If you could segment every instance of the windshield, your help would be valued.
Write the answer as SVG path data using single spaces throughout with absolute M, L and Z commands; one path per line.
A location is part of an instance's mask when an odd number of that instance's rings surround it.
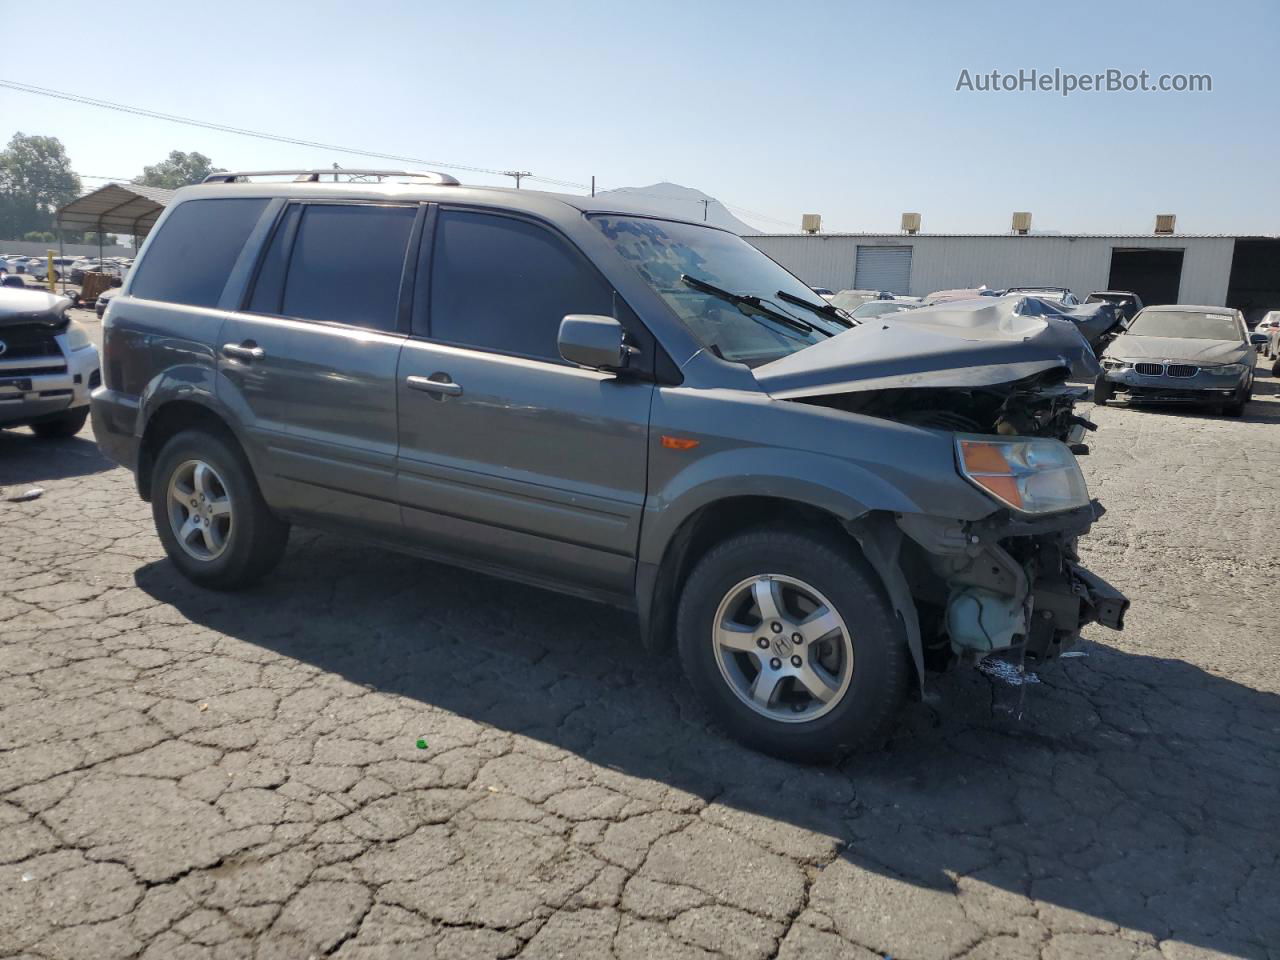
M 876 317 L 908 309 L 908 305 L 901 302 L 874 300 L 865 302 L 852 311 L 852 316 L 862 319 Z
M 663 299 L 699 341 L 725 359 L 756 366 L 790 354 L 847 329 L 843 324 L 787 303 L 778 296 L 780 291 L 824 309 L 826 302 L 790 273 L 739 237 L 714 228 L 639 217 L 595 216 L 592 220 L 618 252 Z M 758 297 L 769 310 L 795 318 L 801 324 L 793 328 L 754 314 L 716 295 L 682 281 L 682 275 L 740 296 Z
M 1204 313 L 1185 311 L 1144 311 L 1136 316 L 1126 331 L 1128 335 L 1230 341 L 1240 340 L 1241 336 L 1234 317 L 1230 314 Z

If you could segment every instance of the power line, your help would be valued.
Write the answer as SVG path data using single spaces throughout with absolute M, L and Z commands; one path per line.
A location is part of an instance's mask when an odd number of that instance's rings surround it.
M 513 172 L 509 170 L 418 158 L 319 142 L 187 117 L 0 78 L 0 87 L 22 92 L 147 118 L 163 120 L 209 130 L 316 149 L 430 167 L 437 167 L 496 176 L 512 176 Z M 587 191 L 591 187 L 585 183 L 535 175 L 520 170 L 516 187 L 522 179 L 572 189 Z M 716 200 L 728 210 L 736 210 L 759 220 L 789 226 L 790 222 Z M 631 188 L 616 188 L 633 196 L 672 200 L 702 202 L 696 198 L 667 196 L 649 193 Z M 126 182 L 132 178 L 101 177 L 82 175 L 87 179 L 119 180 Z

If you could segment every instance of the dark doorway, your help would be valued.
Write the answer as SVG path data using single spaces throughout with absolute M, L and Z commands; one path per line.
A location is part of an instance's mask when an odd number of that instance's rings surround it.
M 1180 249 L 1135 249 L 1113 248 L 1109 281 L 1109 288 L 1113 290 L 1125 290 L 1135 292 L 1145 305 L 1178 303 L 1184 250 Z
M 1280 239 L 1236 239 L 1226 303 L 1242 311 L 1251 327 L 1255 325 L 1266 311 L 1280 309 Z

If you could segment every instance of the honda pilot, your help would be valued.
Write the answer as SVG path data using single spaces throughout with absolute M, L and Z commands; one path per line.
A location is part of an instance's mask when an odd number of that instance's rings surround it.
M 229 590 L 261 579 L 282 559 L 292 524 L 357 534 L 387 547 L 635 610 L 641 641 L 659 657 L 678 657 L 690 682 L 726 729 L 752 746 L 790 760 L 819 760 L 881 742 L 907 694 L 922 690 L 932 669 L 996 658 L 1042 662 L 1073 646 L 1086 623 L 1121 628 L 1127 600 L 1077 561 L 1076 543 L 1100 514 L 1076 461 L 1088 423 L 1072 411 L 1084 391 L 1065 381 L 1097 375 L 1093 354 L 1071 322 L 1025 310 L 1018 296 L 951 303 L 860 323 L 739 237 L 718 228 L 625 209 L 614 200 L 465 186 L 443 174 L 329 170 L 217 174 L 175 195 L 105 317 L 104 385 L 93 393 L 93 428 L 104 453 L 132 470 L 169 558 L 195 584 Z

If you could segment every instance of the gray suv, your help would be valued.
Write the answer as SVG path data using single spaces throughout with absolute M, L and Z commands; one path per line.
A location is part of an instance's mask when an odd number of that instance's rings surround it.
M 729 731 L 754 747 L 793 760 L 818 760 L 882 741 L 907 693 L 923 689 L 928 669 L 987 659 L 1047 660 L 1071 645 L 1089 621 L 1120 629 L 1128 601 L 1077 563 L 1076 541 L 1100 514 L 1074 458 L 1088 424 L 1071 410 L 1084 391 L 1064 381 L 1097 375 L 1093 354 L 1069 321 L 1021 313 L 1018 297 L 918 309 L 891 323 L 855 321 L 739 237 L 717 228 L 619 209 L 615 201 L 461 185 L 447 175 L 381 173 L 381 182 L 328 182 L 334 171 L 291 171 L 290 183 L 258 174 L 220 174 L 175 196 L 105 318 L 104 385 L 93 394 L 93 428 L 104 453 L 133 470 L 171 561 L 195 583 L 226 590 L 260 579 L 282 558 L 291 523 L 354 533 L 390 547 L 635 610 L 643 642 L 659 656 L 679 656 L 688 679 Z

